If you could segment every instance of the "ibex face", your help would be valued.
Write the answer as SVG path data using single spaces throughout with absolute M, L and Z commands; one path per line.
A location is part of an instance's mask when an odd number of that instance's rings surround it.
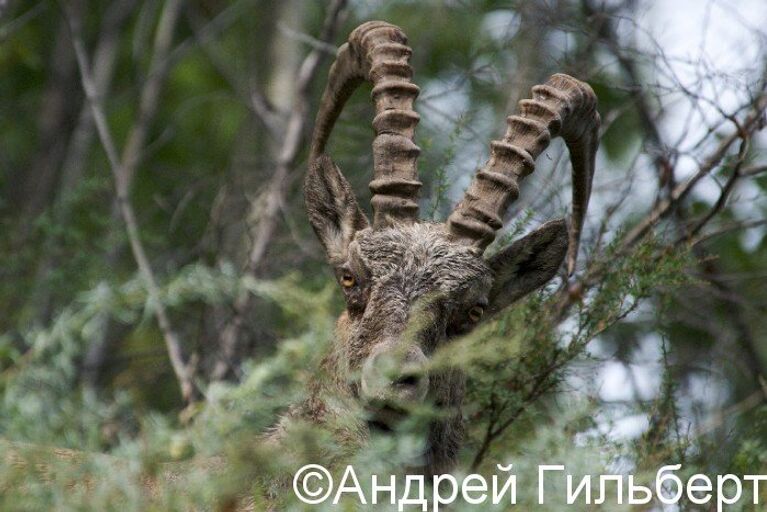
M 501 140 L 491 142 L 491 155 L 445 224 L 417 221 L 419 187 L 416 160 L 420 150 L 412 140 L 419 117 L 411 108 L 419 90 L 411 81 L 410 53 L 405 36 L 399 28 L 383 22 L 368 22 L 355 29 L 339 50 L 318 112 L 305 188 L 306 206 L 311 223 L 324 248 L 346 298 L 347 310 L 340 320 L 336 350 L 350 374 L 360 376 L 352 390 L 367 402 L 420 401 L 429 393 L 438 404 L 457 405 L 462 394 L 459 377 L 429 375 L 422 370 L 429 357 L 440 344 L 469 330 L 485 318 L 547 282 L 556 273 L 567 253 L 568 271 L 573 272 L 580 232 L 590 193 L 599 122 L 595 97 L 589 86 L 567 75 L 555 75 L 544 85 L 533 87 L 533 99 L 520 102 L 520 114 L 508 118 L 508 129 Z M 548 223 L 487 259 L 482 253 L 493 240 L 509 205 L 519 195 L 518 181 L 533 172 L 536 158 L 547 146 L 552 136 L 563 136 L 573 160 L 573 215 L 569 232 L 563 219 Z M 372 190 L 373 223 L 368 222 L 340 169 L 323 152 L 333 126 L 346 100 L 360 82 L 368 80 L 373 84 L 372 98 L 375 104 Z
M 470 247 L 453 243 L 446 235 L 441 225 L 416 223 L 377 231 L 368 228 L 359 232 L 350 245 L 346 261 L 339 266 L 340 281 L 347 297 L 348 311 L 346 339 L 341 340 L 347 351 L 351 371 L 361 369 L 358 393 L 368 402 L 406 402 L 423 400 L 429 390 L 429 376 L 424 370 L 429 355 L 448 337 L 466 331 L 479 320 L 488 303 L 488 292 L 492 279 L 489 267 Z

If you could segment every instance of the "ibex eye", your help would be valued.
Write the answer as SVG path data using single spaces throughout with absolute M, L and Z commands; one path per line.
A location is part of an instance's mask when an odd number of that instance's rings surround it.
M 341 282 L 342 286 L 346 288 L 350 288 L 356 284 L 356 280 L 355 280 L 354 276 L 348 273 L 344 273 L 341 278 Z
M 474 305 L 469 311 L 469 319 L 474 323 L 479 322 L 482 317 L 484 313 L 484 308 L 478 305 Z

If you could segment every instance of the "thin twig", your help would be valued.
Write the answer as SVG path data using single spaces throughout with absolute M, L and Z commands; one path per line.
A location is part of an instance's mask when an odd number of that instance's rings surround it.
M 712 238 L 736 231 L 742 231 L 748 229 L 767 225 L 767 219 L 759 219 L 757 220 L 731 223 L 724 226 L 717 230 L 699 236 L 690 240 L 690 245 L 695 246 L 707 241 Z
M 225 55 L 215 51 L 205 38 L 205 30 L 208 25 L 204 25 L 194 16 L 190 13 L 188 18 L 193 31 L 195 40 L 202 51 L 207 55 L 208 59 L 218 72 L 229 84 L 232 89 L 243 102 L 262 123 L 272 140 L 278 141 L 282 140 L 282 129 L 280 117 L 261 91 L 254 79 L 249 86 L 243 85 L 227 66 L 225 60 Z
M 627 250 L 642 239 L 644 235 L 662 219 L 670 213 L 676 205 L 683 201 L 700 180 L 709 175 L 712 170 L 721 163 L 734 142 L 743 138 L 745 134 L 755 131 L 761 127 L 764 111 L 767 106 L 767 94 L 755 100 L 753 111 L 741 124 L 741 128 L 723 138 L 715 150 L 699 167 L 697 172 L 686 181 L 675 186 L 667 198 L 661 201 L 623 238 L 621 245 L 621 251 Z
M 678 244 L 684 240 L 688 241 L 697 235 L 708 223 L 711 219 L 723 209 L 726 204 L 728 199 L 735 187 L 735 185 L 742 176 L 741 169 L 748 150 L 750 135 L 744 135 L 741 143 L 736 162 L 731 175 L 728 179 L 719 197 L 716 202 L 702 218 L 689 230 L 687 234 L 679 239 Z
M 314 38 L 308 34 L 297 31 L 287 26 L 283 23 L 278 23 L 277 26 L 280 32 L 286 36 L 309 45 L 314 49 L 325 52 L 330 56 L 335 56 L 337 49 L 337 47 L 322 40 Z

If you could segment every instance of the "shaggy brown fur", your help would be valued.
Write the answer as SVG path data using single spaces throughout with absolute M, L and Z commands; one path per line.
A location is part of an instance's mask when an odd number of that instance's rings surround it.
M 427 429 L 428 442 L 422 470 L 426 475 L 448 471 L 454 466 L 463 433 L 460 409 L 464 394 L 464 378 L 458 361 L 455 368 L 428 372 L 428 360 L 435 350 L 528 293 L 544 285 L 557 272 L 569 248 L 568 269 L 573 271 L 579 236 L 590 193 L 599 122 L 594 93 L 588 85 L 566 75 L 555 75 L 544 85 L 533 87 L 533 99 L 520 102 L 521 114 L 509 117 L 505 137 L 491 144 L 491 156 L 446 223 L 419 222 L 417 158 L 420 151 L 413 138 L 419 117 L 412 107 L 420 89 L 411 81 L 410 54 L 406 35 L 397 27 L 377 20 L 358 26 L 339 50 L 320 105 L 311 146 L 310 165 L 304 188 L 308 217 L 324 249 L 346 299 L 346 310 L 339 319 L 335 342 L 321 365 L 325 378 L 318 378 L 306 402 L 293 408 L 289 416 L 323 423 L 342 413 L 343 404 L 355 404 L 369 411 L 369 423 L 350 428 L 349 437 L 366 436 L 369 425 L 391 429 L 408 405 L 427 400 L 446 412 Z M 501 226 L 505 211 L 519 193 L 518 181 L 534 171 L 535 159 L 556 135 L 564 137 L 573 161 L 573 218 L 569 231 L 564 220 L 550 222 L 488 259 L 482 254 Z M 375 107 L 372 194 L 373 223 L 363 214 L 345 177 L 324 152 L 335 122 L 351 93 L 362 81 L 372 82 Z
M 340 281 L 352 277 L 354 285 L 342 284 L 348 308 L 339 318 L 335 342 L 323 362 L 323 374 L 330 378 L 326 381 L 318 380 L 308 401 L 293 411 L 294 415 L 321 422 L 331 410 L 325 398 L 339 395 L 364 402 L 406 401 L 411 397 L 407 392 L 409 386 L 427 385 L 426 399 L 448 413 L 445 418 L 430 425 L 423 471 L 428 474 L 448 471 L 453 467 L 463 434 L 460 409 L 464 393 L 464 376 L 458 367 L 434 374 L 417 373 L 420 368 L 410 368 L 414 380 L 398 386 L 397 364 L 407 365 L 407 355 L 415 351 L 428 359 L 441 345 L 470 330 L 480 320 L 472 315 L 479 308 L 494 312 L 549 280 L 557 270 L 566 252 L 567 235 L 564 221 L 554 221 L 486 261 L 477 249 L 449 240 L 443 224 L 425 223 L 398 225 L 378 231 L 367 228 L 357 232 L 344 251 L 345 259 L 332 258 Z M 372 354 L 389 354 L 395 365 L 391 375 L 384 376 L 384 386 L 377 393 L 363 388 Z M 313 177 L 307 178 L 307 187 L 313 186 Z M 360 426 L 359 435 L 366 435 L 365 426 Z M 371 418 L 379 422 L 374 409 Z M 318 230 L 322 237 L 327 231 Z

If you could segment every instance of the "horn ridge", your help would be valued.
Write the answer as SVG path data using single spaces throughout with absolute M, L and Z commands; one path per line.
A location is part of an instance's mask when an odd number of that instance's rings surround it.
M 374 215 L 373 228 L 379 228 L 393 222 L 412 222 L 418 218 L 418 195 L 422 183 L 418 180 L 417 159 L 421 151 L 414 141 L 415 128 L 421 118 L 413 109 L 413 104 L 421 89 L 411 81 L 413 72 L 409 62 L 413 50 L 407 45 L 407 37 L 400 28 L 382 21 L 371 21 L 358 26 L 350 35 L 346 43 L 339 48 L 336 60 L 331 67 L 327 85 L 320 104 L 311 145 L 310 164 L 323 153 L 333 127 L 345 103 L 359 84 L 365 80 L 372 84 L 371 98 L 375 106 L 376 114 L 372 123 L 375 135 L 372 145 L 373 153 L 373 174 L 370 186 L 372 194 L 371 203 Z
M 464 197 L 448 218 L 447 229 L 454 238 L 484 250 L 495 239 L 495 231 L 502 226 L 489 219 L 502 218 L 510 205 L 519 195 L 519 180 L 534 172 L 536 159 L 548 146 L 552 138 L 561 136 L 567 145 L 572 163 L 572 219 L 570 225 L 568 255 L 568 272 L 573 273 L 583 223 L 589 200 L 598 141 L 599 115 L 596 110 L 596 96 L 589 85 L 567 75 L 555 74 L 544 84 L 532 87 L 532 98 L 520 101 L 518 114 L 507 117 L 507 129 L 502 139 L 491 142 L 490 159 L 476 174 Z

